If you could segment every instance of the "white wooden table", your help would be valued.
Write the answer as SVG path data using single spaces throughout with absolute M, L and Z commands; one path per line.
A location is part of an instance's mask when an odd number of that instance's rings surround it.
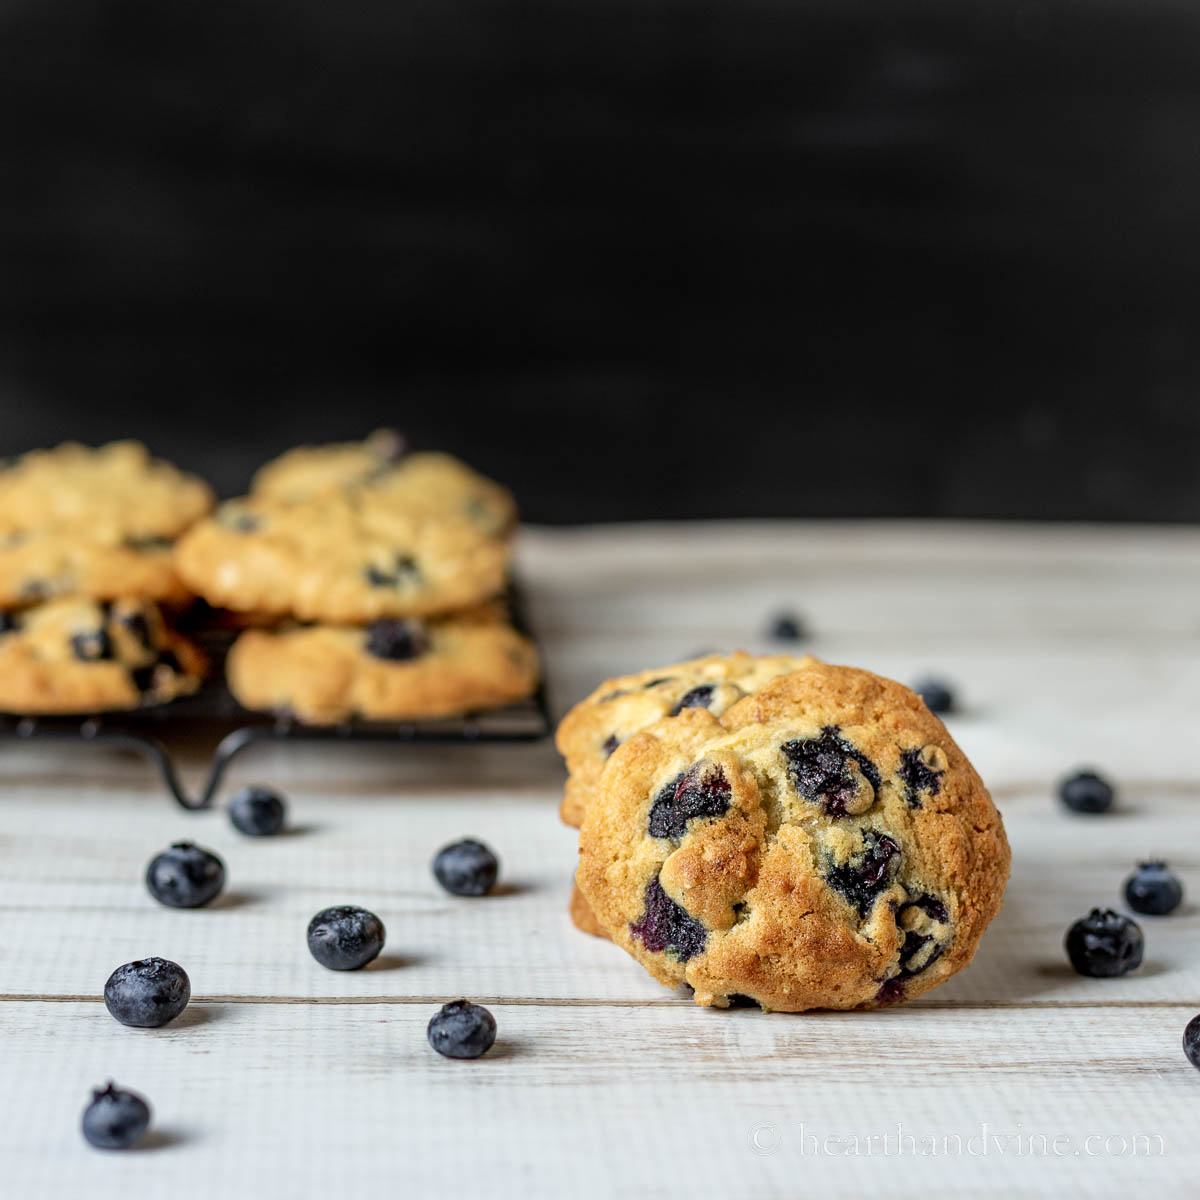
M 98 749 L 3 745 L 0 755 L 0 1196 L 12 1200 L 130 1197 L 605 1196 L 996 1195 L 1197 1195 L 1200 1076 L 1180 1053 L 1182 1026 L 1200 1007 L 1200 534 L 1192 531 L 857 524 L 757 525 L 526 532 L 520 555 L 559 710 L 608 675 L 716 648 L 760 648 L 769 611 L 794 606 L 811 625 L 813 652 L 908 680 L 932 669 L 958 684 L 966 709 L 950 726 L 993 789 L 1013 842 L 1014 869 L 1006 904 L 971 968 L 922 1001 L 882 1013 L 795 1015 L 705 1011 L 656 985 L 618 949 L 575 932 L 566 916 L 575 838 L 555 817 L 562 772 L 552 747 L 268 747 L 244 758 L 231 781 L 269 780 L 291 795 L 294 832 L 274 840 L 241 839 L 222 815 L 178 812 L 143 762 Z M 1145 920 L 1146 963 L 1129 977 L 1101 982 L 1074 976 L 1061 951 L 1066 926 L 1093 905 L 1118 904 L 1121 881 L 1139 856 L 1167 854 L 1191 891 L 1181 916 Z M 115 965 L 153 953 L 176 959 L 191 973 L 194 1000 L 182 1018 L 162 1031 L 126 1030 L 105 1014 L 99 992 Z M 141 872 L 152 853 L 185 835 L 217 850 L 229 866 L 229 894 L 209 911 L 166 911 L 145 894 Z M 361 973 L 329 973 L 308 956 L 304 928 L 321 906 L 358 902 L 380 913 L 389 930 L 385 958 Z M 150 1098 L 156 1122 L 146 1150 L 106 1155 L 84 1146 L 77 1123 L 90 1087 L 111 1077 Z M 446 897 L 428 872 L 433 851 L 463 833 L 485 838 L 503 856 L 503 894 L 475 901 Z M 500 1025 L 494 1052 L 476 1063 L 444 1061 L 426 1046 L 425 1023 L 439 1004 L 463 995 L 488 1004 Z M 1111 773 L 1123 790 L 1118 813 L 1087 819 L 1061 812 L 1052 790 L 1061 773 L 1090 762 Z

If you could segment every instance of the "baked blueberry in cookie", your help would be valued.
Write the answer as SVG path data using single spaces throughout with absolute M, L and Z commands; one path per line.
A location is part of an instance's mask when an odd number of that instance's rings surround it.
M 390 661 L 403 661 L 413 659 L 426 652 L 429 646 L 428 637 L 423 627 L 415 621 L 397 620 L 381 620 L 373 623 L 368 627 L 366 648 L 368 653 L 377 658 Z
M 692 917 L 663 891 L 657 877 L 646 888 L 643 913 L 640 919 L 630 925 L 631 935 L 642 943 L 649 952 L 661 952 L 678 961 L 685 961 L 702 952 L 707 940 L 707 931 L 701 922 Z
M 738 995 L 775 1010 L 875 1007 L 915 998 L 968 964 L 990 919 L 998 912 L 1008 874 L 1009 851 L 1000 819 L 982 782 L 935 715 L 908 689 L 867 672 L 808 661 L 735 702 L 718 717 L 703 708 L 687 707 L 627 736 L 612 753 L 584 813 L 577 878 L 580 914 L 668 986 L 689 985 L 698 1004 L 724 1007 Z
M 672 710 L 670 715 L 676 715 L 685 708 L 693 707 L 708 708 L 711 703 L 715 689 L 714 685 L 706 684 L 693 687 L 681 697 Z
M 787 741 L 781 748 L 788 762 L 790 776 L 798 792 L 806 799 L 823 805 L 830 816 L 838 817 L 864 812 L 874 801 L 875 791 L 879 786 L 879 773 L 867 757 L 839 735 L 837 726 L 826 726 L 818 737 Z
M 648 828 L 651 836 L 677 839 L 683 835 L 689 821 L 695 818 L 723 815 L 729 807 L 730 785 L 720 767 L 708 762 L 700 762 L 692 766 L 666 784 L 655 799 L 649 813 Z

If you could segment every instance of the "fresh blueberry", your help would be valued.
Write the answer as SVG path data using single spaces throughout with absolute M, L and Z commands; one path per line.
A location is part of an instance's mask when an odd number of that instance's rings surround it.
M 955 708 L 955 697 L 953 691 L 946 682 L 935 677 L 925 677 L 913 685 L 913 691 L 920 695 L 926 706 L 930 711 L 936 714 L 946 714 L 952 712 Z
M 806 631 L 802 620 L 795 614 L 791 612 L 780 612 L 773 617 L 770 627 L 770 635 L 773 639 L 783 641 L 797 641 L 803 639 Z
M 146 883 L 151 895 L 165 905 L 181 908 L 192 908 L 206 905 L 220 893 L 225 883 L 225 869 L 221 859 L 211 852 L 188 842 L 179 842 L 159 854 L 149 864 L 146 874 Z
M 651 807 L 648 818 L 648 831 L 652 837 L 682 838 L 689 821 L 695 818 L 723 815 L 729 808 L 731 793 L 730 783 L 719 766 L 709 761 L 702 761 L 693 765 L 669 782 L 660 790 Z
M 189 976 L 177 963 L 161 958 L 153 957 L 121 965 L 109 976 L 104 989 L 105 1005 L 111 1015 L 123 1025 L 141 1028 L 157 1028 L 167 1024 L 181 1014 L 187 1005 L 191 994 Z
M 716 685 L 699 685 L 687 691 L 674 706 L 669 715 L 674 717 L 687 708 L 708 708 Z
M 1190 1020 L 1184 1031 L 1183 1040 L 1184 1053 L 1193 1066 L 1200 1070 L 1200 1014 Z
M 1060 784 L 1059 793 L 1061 799 L 1066 806 L 1074 811 L 1088 813 L 1101 813 L 1111 808 L 1115 794 L 1112 785 L 1092 771 L 1081 771 L 1066 779 Z
M 499 870 L 499 863 L 495 854 L 488 846 L 474 839 L 464 839 L 442 848 L 435 857 L 432 868 L 435 878 L 444 889 L 454 895 L 477 897 L 487 894 L 495 884 Z
M 1109 909 L 1103 910 L 1096 908 L 1088 916 L 1075 922 L 1066 934 L 1065 947 L 1073 968 L 1080 974 L 1092 977 L 1112 977 L 1124 974 L 1140 965 L 1143 955 L 1144 941 L 1140 927 L 1132 920 Z
M 664 952 L 670 957 L 684 962 L 705 950 L 708 929 L 667 895 L 656 876 L 646 888 L 644 913 L 639 921 L 630 925 L 631 935 L 641 941 L 647 950 L 654 952 Z
M 362 968 L 378 956 L 383 946 L 386 934 L 383 924 L 375 914 L 356 906 L 338 906 L 321 910 L 310 922 L 307 933 L 308 946 L 314 958 L 325 967 L 334 970 L 354 970 Z
M 133 1145 L 142 1137 L 149 1125 L 151 1115 L 149 1106 L 141 1096 L 117 1087 L 111 1081 L 104 1089 L 94 1089 L 92 1099 L 83 1112 L 82 1131 L 86 1141 L 94 1147 L 104 1149 L 125 1149 Z
M 416 658 L 428 650 L 428 639 L 424 629 L 418 622 L 405 620 L 379 620 L 368 626 L 366 650 L 374 657 L 388 661 L 404 661 Z
M 1127 904 L 1138 913 L 1148 915 L 1165 915 L 1175 910 L 1184 898 L 1182 884 L 1162 860 L 1139 863 L 1136 872 L 1126 880 L 1124 891 Z
M 459 1000 L 445 1005 L 431 1018 L 427 1028 L 428 1042 L 438 1053 L 450 1058 L 465 1059 L 479 1058 L 494 1045 L 497 1028 L 493 1015 L 485 1008 L 465 1000 Z
M 253 837 L 271 836 L 279 832 L 284 825 L 286 808 L 283 798 L 274 790 L 260 786 L 245 787 L 235 794 L 230 804 L 229 815 L 232 823 L 240 832 Z

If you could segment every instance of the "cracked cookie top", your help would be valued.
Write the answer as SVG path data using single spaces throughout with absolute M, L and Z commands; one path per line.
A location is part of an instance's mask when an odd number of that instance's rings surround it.
M 1009 851 L 1000 818 L 981 780 L 941 723 L 911 690 L 865 671 L 811 661 L 738 701 L 718 718 L 704 708 L 685 708 L 624 740 L 611 754 L 583 820 L 577 881 L 600 926 L 662 982 L 691 985 L 698 1003 L 725 1006 L 733 996 L 747 996 L 769 1010 L 874 1007 L 917 996 L 969 963 L 986 925 L 998 911 L 1009 870 Z

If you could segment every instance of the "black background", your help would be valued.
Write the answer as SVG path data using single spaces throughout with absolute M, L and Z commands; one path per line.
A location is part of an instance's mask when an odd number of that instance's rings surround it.
M 234 493 L 257 461 L 295 441 L 357 436 L 382 423 L 405 428 L 417 443 L 451 449 L 512 485 L 533 521 L 757 515 L 901 515 L 1194 520 L 1200 517 L 1200 7 L 1137 3 L 924 4 L 578 0 L 572 3 L 380 0 L 205 3 L 152 0 L 2 0 L 0 25 L 0 452 L 60 439 L 137 435 Z

